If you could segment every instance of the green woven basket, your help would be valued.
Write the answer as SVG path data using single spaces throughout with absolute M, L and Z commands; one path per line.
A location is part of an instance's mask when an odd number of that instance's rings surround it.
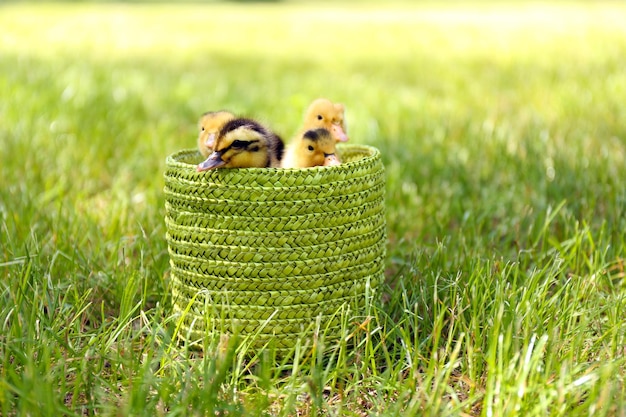
M 241 336 L 250 336 L 253 346 L 259 347 L 269 343 L 279 349 L 289 349 L 317 321 L 326 331 L 327 337 L 338 334 L 340 324 L 337 312 L 346 305 L 359 309 L 363 307 L 367 295 L 382 282 L 386 242 L 386 231 L 384 207 L 384 169 L 378 149 L 368 146 L 346 145 L 338 148 L 343 162 L 340 166 L 302 169 L 276 169 L 270 168 L 224 169 L 195 172 L 202 156 L 195 150 L 181 150 L 166 158 L 165 186 L 167 239 L 170 257 L 174 309 L 180 314 L 179 336 L 190 341 L 199 339 L 206 333 L 236 332 Z

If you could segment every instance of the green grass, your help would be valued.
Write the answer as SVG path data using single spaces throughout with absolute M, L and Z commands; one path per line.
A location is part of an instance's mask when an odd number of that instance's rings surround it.
M 601 1 L 573 3 L 399 3 L 381 9 L 373 3 L 317 6 L 299 2 L 259 5 L 215 4 L 9 4 L 0 8 L 0 415 L 275 415 L 626 416 L 626 292 L 625 269 L 626 191 L 626 71 L 626 5 Z M 176 322 L 170 301 L 162 176 L 166 154 L 195 145 L 195 120 L 205 110 L 225 108 L 264 120 L 287 137 L 296 130 L 307 102 L 321 95 L 347 104 L 351 141 L 379 147 L 387 169 L 387 216 L 389 236 L 387 278 L 380 299 L 358 316 L 345 318 L 341 340 L 316 350 L 302 346 L 281 359 L 271 352 L 252 357 L 238 340 L 206 341 L 204 356 L 173 341 Z

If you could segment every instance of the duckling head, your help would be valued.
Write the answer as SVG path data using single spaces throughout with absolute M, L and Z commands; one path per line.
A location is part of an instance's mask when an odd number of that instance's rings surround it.
M 205 158 L 212 152 L 215 145 L 215 137 L 222 127 L 229 121 L 235 118 L 235 115 L 227 111 L 212 111 L 202 114 L 198 123 L 199 134 L 198 139 L 198 148 Z
M 269 132 L 256 122 L 248 119 L 233 119 L 226 123 L 218 133 L 216 137 L 214 150 L 204 162 L 200 163 L 197 167 L 197 171 L 202 171 L 221 167 L 232 168 L 255 167 L 266 167 L 270 165 L 270 158 L 268 150 L 268 142 Z
M 333 166 L 340 165 L 340 161 L 336 154 L 336 142 L 330 131 L 324 128 L 313 129 L 306 131 L 302 137 L 300 161 L 302 167 L 327 166 Z
M 329 99 L 319 98 L 312 102 L 305 113 L 304 124 L 305 130 L 310 130 L 320 128 L 326 128 L 337 142 L 345 142 L 349 139 L 346 133 L 346 129 L 344 117 L 344 106 L 339 103 L 332 103 Z

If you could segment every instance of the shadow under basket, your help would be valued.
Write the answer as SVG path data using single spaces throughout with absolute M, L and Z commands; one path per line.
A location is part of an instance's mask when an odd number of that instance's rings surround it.
M 197 150 L 181 150 L 166 158 L 165 186 L 167 239 L 170 258 L 174 311 L 179 314 L 178 337 L 192 345 L 206 336 L 236 333 L 256 348 L 270 345 L 282 350 L 293 348 L 298 338 L 312 336 L 316 324 L 328 340 L 339 336 L 341 325 L 341 311 L 347 309 L 354 315 L 362 314 L 367 297 L 372 297 L 383 279 L 386 238 L 384 199 L 384 170 L 379 151 L 371 146 L 346 145 L 338 147 L 343 164 L 337 166 L 300 169 L 252 168 L 242 169 L 224 169 L 196 172 L 196 165 L 203 159 Z

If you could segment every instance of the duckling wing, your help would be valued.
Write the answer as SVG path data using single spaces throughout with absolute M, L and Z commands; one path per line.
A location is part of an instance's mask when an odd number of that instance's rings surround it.
M 285 145 L 281 137 L 274 133 L 272 139 L 274 150 L 273 155 L 274 153 L 275 160 L 272 165 L 277 167 L 281 166 L 282 160 L 285 154 Z

